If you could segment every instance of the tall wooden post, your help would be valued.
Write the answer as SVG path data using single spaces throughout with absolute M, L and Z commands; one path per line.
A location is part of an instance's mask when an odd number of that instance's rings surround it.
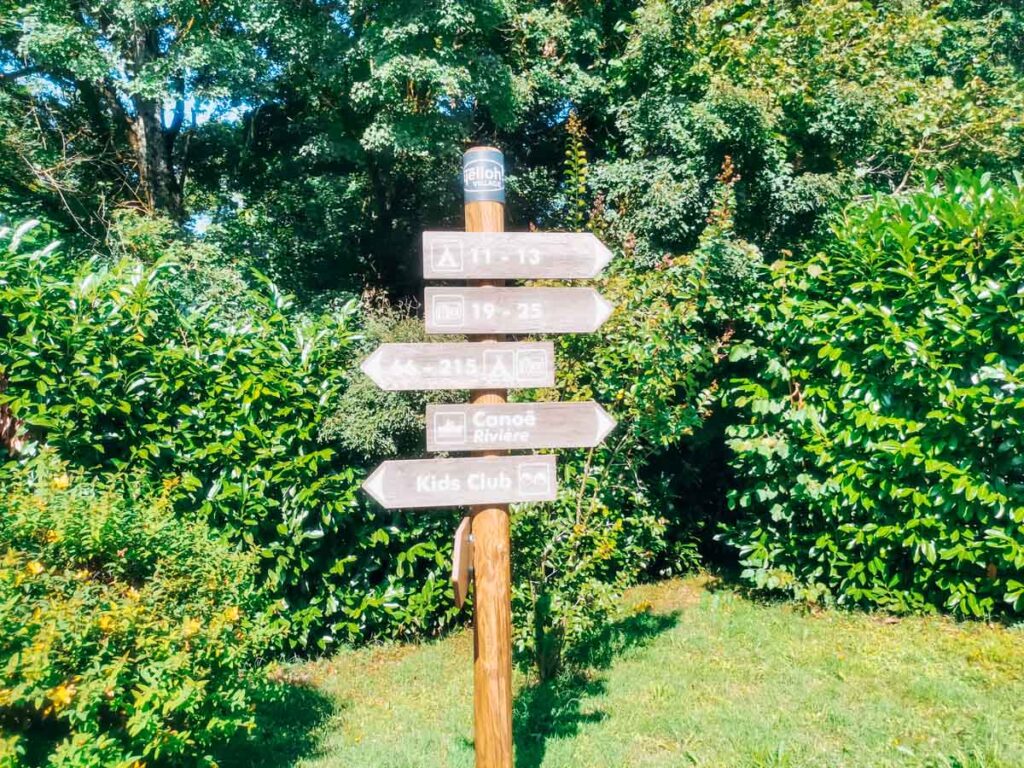
M 463 154 L 466 232 L 423 232 L 424 277 L 428 280 L 468 280 L 472 286 L 425 288 L 424 321 L 428 333 L 465 333 L 475 339 L 467 342 L 383 344 L 360 367 L 380 388 L 391 391 L 471 389 L 471 405 L 428 406 L 428 452 L 476 451 L 476 457 L 385 461 L 363 482 L 363 489 L 387 509 L 469 506 L 470 548 L 465 519 L 458 529 L 453 564 L 456 603 L 462 606 L 468 574 L 467 550 L 471 548 L 474 577 L 474 703 L 476 768 L 512 768 L 512 643 L 509 503 L 556 501 L 558 488 L 555 456 L 547 454 L 504 455 L 507 451 L 592 446 L 602 442 L 616 422 L 595 403 L 506 404 L 506 389 L 473 389 L 477 387 L 530 388 L 555 386 L 553 342 L 506 342 L 502 334 L 592 333 L 608 318 L 613 307 L 591 288 L 504 288 L 504 279 L 570 279 L 595 277 L 611 259 L 611 252 L 592 235 L 583 233 L 504 233 L 504 159 L 499 149 L 479 146 Z M 521 431 L 471 430 L 471 419 L 510 418 L 517 413 L 528 417 Z
M 489 505 L 471 508 L 475 580 L 474 609 L 474 732 L 476 768 L 512 768 L 512 709 L 510 527 L 508 505 Z M 504 232 L 504 161 L 500 151 L 491 147 L 477 147 L 467 151 L 463 157 L 466 232 Z M 473 390 L 471 397 L 472 404 L 493 404 L 506 402 L 506 390 Z M 475 337 L 482 342 L 503 341 L 504 335 Z M 479 286 L 501 286 L 502 280 L 473 282 Z M 491 451 L 479 455 L 500 455 L 502 451 Z

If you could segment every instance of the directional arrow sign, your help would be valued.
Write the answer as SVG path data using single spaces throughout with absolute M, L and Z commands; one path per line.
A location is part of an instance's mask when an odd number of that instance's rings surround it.
M 552 342 L 480 342 L 474 343 L 418 343 L 384 344 L 362 363 L 361 369 L 384 390 L 503 389 L 547 387 L 554 386 L 554 355 Z
M 499 233 L 423 232 L 424 278 L 430 280 L 456 280 L 482 278 L 526 279 L 535 278 L 592 278 L 599 274 L 612 258 L 611 252 L 594 236 L 588 233 Z
M 385 508 L 420 508 L 549 501 L 556 499 L 557 488 L 555 456 L 550 455 L 522 455 L 517 456 L 399 461 L 385 461 L 363 483 L 363 489 Z
M 427 405 L 427 451 L 473 451 L 505 449 L 592 447 L 601 443 L 617 423 L 595 402 L 569 403 L 547 403 L 476 405 Z
M 540 288 L 453 287 L 449 288 L 425 288 L 425 320 L 427 333 L 463 333 L 468 334 L 587 333 L 595 331 L 607 320 L 614 307 L 591 288 Z

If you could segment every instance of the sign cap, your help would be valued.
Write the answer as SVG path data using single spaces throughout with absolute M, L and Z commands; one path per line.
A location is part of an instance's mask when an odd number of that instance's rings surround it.
M 475 147 L 466 151 L 463 156 L 463 179 L 464 199 L 465 203 L 488 201 L 505 203 L 505 166 L 502 152 L 495 147 Z

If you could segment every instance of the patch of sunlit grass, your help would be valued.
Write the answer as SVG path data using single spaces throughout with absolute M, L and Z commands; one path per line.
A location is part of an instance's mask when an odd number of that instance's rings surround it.
M 919 768 L 1018 768 L 1024 764 L 1024 632 L 980 623 L 959 623 L 935 617 L 893 619 L 860 613 L 809 611 L 791 604 L 753 602 L 707 576 L 646 586 L 626 594 L 621 620 L 584 653 L 591 669 L 542 686 L 517 673 L 516 714 L 517 768 L 622 768 L 626 766 L 737 768 L 790 768 L 915 766 Z M 438 642 L 345 651 L 331 659 L 293 666 L 288 671 L 334 704 L 334 713 L 317 730 L 310 751 L 289 764 L 303 768 L 469 768 L 472 764 L 472 636 L 466 631 Z

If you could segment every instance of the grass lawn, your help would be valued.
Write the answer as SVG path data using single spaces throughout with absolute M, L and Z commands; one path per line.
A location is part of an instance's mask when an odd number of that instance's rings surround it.
M 693 578 L 639 588 L 627 595 L 623 618 L 589 650 L 590 671 L 571 680 L 540 686 L 524 675 L 518 677 L 515 727 L 517 768 L 620 768 L 624 766 L 808 767 L 939 766 L 985 768 L 1024 766 L 1024 631 L 982 624 L 960 624 L 941 618 L 899 619 L 831 611 L 810 614 L 793 605 L 756 603 L 707 579 Z M 345 651 L 331 659 L 293 666 L 287 675 L 300 683 L 295 700 L 269 714 L 256 746 L 233 757 L 241 765 L 317 768 L 436 768 L 472 766 L 471 634 L 464 632 L 438 642 Z

